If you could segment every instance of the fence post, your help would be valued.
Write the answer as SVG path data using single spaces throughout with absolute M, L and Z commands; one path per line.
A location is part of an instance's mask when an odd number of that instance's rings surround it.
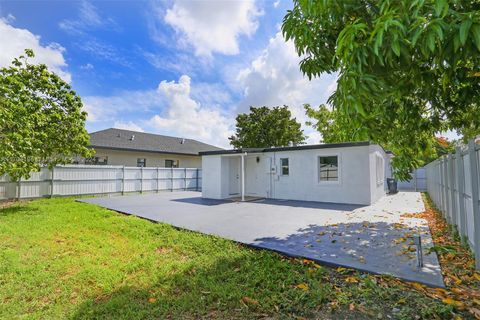
M 419 169 L 416 169 L 413 171 L 414 175 L 414 191 L 416 192 L 418 188 L 417 187 L 417 170 Z
M 20 177 L 17 182 L 17 201 L 19 201 L 21 196 L 21 177 Z
M 156 181 L 156 191 L 158 194 L 159 190 L 159 185 L 160 169 L 158 166 L 156 169 L 157 176 L 155 177 L 157 178 Z
M 50 198 L 52 198 L 54 194 L 54 171 L 55 167 L 52 167 L 50 171 L 51 171 L 50 188 Z
M 123 196 L 125 192 L 125 165 L 123 165 L 122 170 L 122 190 L 121 192 Z
M 457 226 L 458 226 L 458 222 L 456 209 L 455 198 L 455 191 L 454 166 L 454 162 L 452 154 L 448 154 L 447 158 L 449 164 L 448 168 L 448 172 L 449 176 L 448 177 L 450 188 L 449 187 L 450 193 L 450 198 L 449 198 L 451 210 L 452 222 L 452 230 L 454 230 L 456 225 Z
M 465 179 L 464 166 L 462 156 L 462 152 L 460 147 L 456 147 L 456 170 L 457 174 L 456 176 L 458 197 L 458 206 L 457 211 L 458 209 L 459 225 L 459 232 L 462 244 L 465 244 L 466 226 L 466 215 L 464 199 L 464 183 Z
M 140 183 L 141 181 L 140 191 L 141 195 L 143 192 L 143 166 L 139 168 L 141 168 L 141 172 Z
M 171 168 L 171 192 L 173 192 L 173 183 L 174 179 L 173 178 L 173 174 L 174 170 L 173 169 L 173 165 Z
M 199 170 L 197 167 L 196 172 L 196 191 L 200 190 L 199 189 Z
M 448 169 L 448 163 L 446 158 L 444 155 L 443 160 L 443 170 L 442 174 L 444 178 L 443 180 L 444 188 L 444 210 L 445 216 L 449 224 L 451 221 L 449 214 L 448 187 L 448 172 L 447 167 Z
M 472 196 L 471 194 L 473 212 L 474 234 L 474 238 L 473 240 L 474 244 L 475 258 L 476 268 L 480 270 L 480 218 L 479 195 L 479 185 L 478 181 L 479 177 L 478 173 L 478 166 L 475 147 L 476 147 L 475 141 L 473 139 L 468 142 L 468 152 L 470 167 L 471 184 L 471 188 Z
M 187 189 L 187 170 L 188 169 L 184 168 L 184 191 L 188 190 Z

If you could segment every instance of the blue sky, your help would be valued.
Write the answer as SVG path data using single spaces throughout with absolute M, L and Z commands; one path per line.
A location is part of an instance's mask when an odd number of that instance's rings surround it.
M 93 131 L 111 127 L 117 127 L 193 138 L 228 148 L 227 137 L 233 133 L 235 114 L 247 111 L 249 105 L 262 106 L 289 105 L 293 113 L 302 124 L 306 121 L 302 105 L 307 102 L 316 105 L 324 102 L 335 88 L 335 76 L 330 74 L 310 82 L 298 70 L 298 58 L 291 43 L 286 43 L 279 31 L 283 16 L 292 5 L 290 1 L 43 1 L 5 1 L 0 1 L 0 65 L 6 65 L 26 47 L 34 49 L 37 55 L 36 60 L 46 64 L 70 83 L 81 97 L 88 113 L 87 130 Z M 318 133 L 303 125 L 310 142 L 319 142 Z

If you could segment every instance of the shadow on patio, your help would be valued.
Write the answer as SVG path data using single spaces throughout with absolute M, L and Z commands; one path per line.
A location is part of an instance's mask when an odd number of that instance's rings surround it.
M 399 223 L 371 222 L 362 222 L 332 224 L 327 226 L 312 225 L 282 239 L 275 237 L 257 238 L 252 245 L 256 247 L 273 250 L 288 255 L 307 258 L 324 264 L 355 268 L 359 270 L 381 274 L 389 274 L 410 281 L 418 282 L 433 286 L 444 287 L 439 263 L 435 252 L 431 252 L 432 245 L 428 227 L 407 227 Z M 424 268 L 417 269 L 416 248 L 411 237 L 415 234 L 420 234 L 422 238 L 424 261 Z

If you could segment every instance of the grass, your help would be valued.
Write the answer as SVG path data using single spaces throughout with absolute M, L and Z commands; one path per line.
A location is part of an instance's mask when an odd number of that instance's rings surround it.
M 365 319 L 377 318 L 410 319 L 452 318 L 454 307 L 427 296 L 398 280 L 361 273 L 342 268 L 334 269 L 320 266 L 310 261 L 286 258 L 272 252 L 256 250 L 219 238 L 176 229 L 168 225 L 152 223 L 135 217 L 122 215 L 93 205 L 75 202 L 74 199 L 55 198 L 13 204 L 0 209 L 0 319 L 110 319 L 212 318 L 229 319 L 276 318 Z

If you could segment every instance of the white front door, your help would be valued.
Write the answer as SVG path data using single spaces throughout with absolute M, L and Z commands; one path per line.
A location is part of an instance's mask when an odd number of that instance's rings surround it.
M 229 160 L 229 194 L 232 195 L 236 195 L 240 194 L 240 169 L 241 171 L 240 164 L 240 157 L 231 157 Z

